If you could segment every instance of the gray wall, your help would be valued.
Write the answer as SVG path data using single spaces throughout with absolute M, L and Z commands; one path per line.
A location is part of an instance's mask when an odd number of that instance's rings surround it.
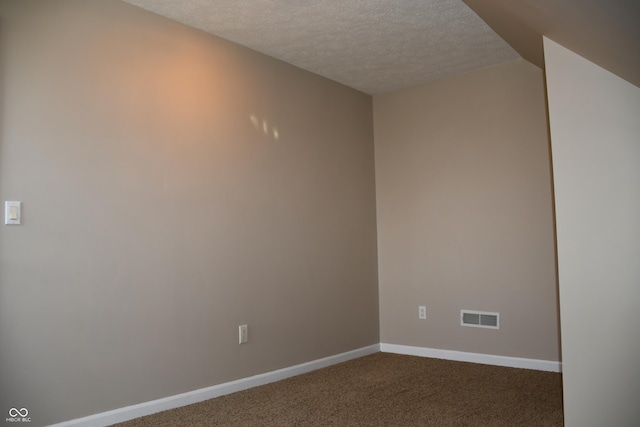
M 556 204 L 560 306 L 561 315 L 565 420 L 567 427 L 612 426 L 640 426 L 640 334 L 637 329 L 640 321 L 640 172 L 640 89 L 552 41 L 544 39 Z
M 372 103 L 371 97 L 278 61 L 117 1 L 29 1 L 0 2 L 2 112 L 0 199 L 23 201 L 23 226 L 0 226 L 0 410 L 26 406 L 35 425 L 58 422 L 196 389 L 379 343 Z M 250 343 L 237 345 L 237 325 L 249 323 Z
M 396 92 L 374 97 L 374 114 L 380 297 L 381 341 L 385 343 L 557 361 L 559 357 L 557 295 L 549 150 L 542 71 L 524 60 L 520 60 Z M 501 330 L 460 327 L 460 309 L 501 312 Z M 418 305 L 427 305 L 427 320 L 418 320 Z

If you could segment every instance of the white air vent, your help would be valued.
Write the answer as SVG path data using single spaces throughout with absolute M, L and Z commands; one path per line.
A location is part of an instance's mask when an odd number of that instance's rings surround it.
M 499 313 L 489 312 L 485 312 L 466 310 L 461 310 L 461 325 L 464 326 L 485 328 L 494 329 L 500 329 Z

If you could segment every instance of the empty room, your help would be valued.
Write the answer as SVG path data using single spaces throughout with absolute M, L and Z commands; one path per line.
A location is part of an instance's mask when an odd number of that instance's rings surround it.
M 333 1 L 251 0 L 0 0 L 0 194 L 4 217 L 0 229 L 0 407 L 7 425 L 52 426 L 292 425 L 325 426 L 567 425 L 571 427 L 640 426 L 640 148 L 640 8 L 636 0 L 373 0 Z

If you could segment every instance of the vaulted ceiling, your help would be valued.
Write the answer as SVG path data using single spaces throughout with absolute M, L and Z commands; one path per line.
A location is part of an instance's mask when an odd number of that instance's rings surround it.
M 253 49 L 370 94 L 388 92 L 432 80 L 498 64 L 522 57 L 539 66 L 543 67 L 542 34 L 549 37 L 640 87 L 640 0 L 326 0 L 321 2 L 314 0 L 124 0 L 132 4 Z
M 610 71 L 635 85 L 640 87 L 640 0 L 463 0 L 524 58 L 540 67 L 544 66 L 542 43 L 543 35 Z

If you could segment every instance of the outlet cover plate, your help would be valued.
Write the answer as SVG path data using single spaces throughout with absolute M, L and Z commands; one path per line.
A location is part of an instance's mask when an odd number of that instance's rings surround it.
M 423 320 L 426 319 L 426 306 L 419 306 L 419 319 Z
M 248 342 L 248 325 L 240 325 L 239 328 L 239 344 L 244 344 Z

